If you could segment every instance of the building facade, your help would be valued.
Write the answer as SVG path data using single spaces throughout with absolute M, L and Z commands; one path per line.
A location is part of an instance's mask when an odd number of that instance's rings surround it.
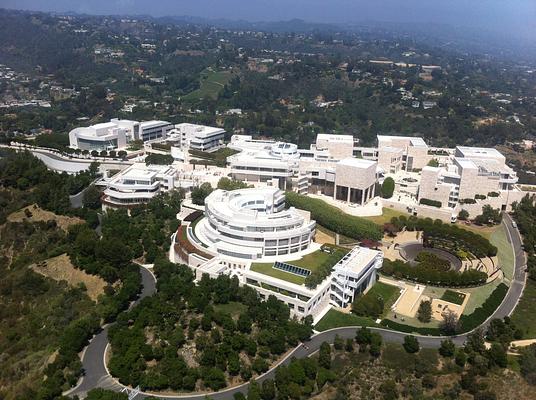
M 298 210 L 293 208 L 285 209 L 285 197 L 283 192 L 276 188 L 267 187 L 260 189 L 244 189 L 232 191 L 216 190 L 205 199 L 205 218 L 197 224 L 195 234 L 199 240 L 205 244 L 208 249 L 216 253 L 239 258 L 253 260 L 271 256 L 282 256 L 307 250 L 314 239 L 316 222 L 310 219 L 309 212 Z
M 182 123 L 180 124 L 176 124 L 170 134 L 170 139 L 182 148 L 210 152 L 216 151 L 224 146 L 225 129 L 187 123 Z
M 147 165 L 143 163 L 136 163 L 115 175 L 106 182 L 106 187 L 103 194 L 103 202 L 106 206 L 115 207 L 133 206 L 149 202 L 153 198 L 159 194 L 174 189 L 177 183 L 178 171 L 174 166 L 160 165 Z

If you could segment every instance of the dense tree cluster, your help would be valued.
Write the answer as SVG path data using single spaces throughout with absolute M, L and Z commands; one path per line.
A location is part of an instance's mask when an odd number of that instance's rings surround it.
M 210 183 L 206 182 L 198 186 L 194 187 L 191 192 L 191 197 L 193 204 L 200 205 L 204 205 L 206 197 L 214 190 L 211 185 Z
M 228 177 L 223 177 L 218 181 L 217 188 L 220 189 L 228 191 L 253 187 L 244 182 L 239 180 L 227 178 Z
M 290 319 L 288 307 L 271 295 L 266 301 L 261 301 L 256 291 L 248 286 L 239 286 L 238 279 L 223 275 L 213 280 L 204 274 L 196 286 L 193 274 L 187 266 L 173 264 L 159 257 L 155 264 L 155 272 L 158 277 L 158 291 L 155 296 L 143 300 L 139 306 L 119 317 L 118 323 L 110 329 L 109 335 L 113 350 L 109 366 L 112 374 L 125 384 L 140 385 L 143 389 L 162 390 L 167 389 L 193 391 L 200 381 L 205 388 L 218 390 L 226 386 L 231 377 L 239 376 L 244 381 L 267 370 L 270 362 L 288 349 L 309 338 L 312 332 L 311 319 L 301 322 Z M 238 315 L 233 315 L 221 310 L 222 305 L 234 304 L 235 301 L 244 304 L 244 308 L 237 307 Z
M 69 194 L 74 194 L 87 187 L 96 176 L 97 172 L 97 165 L 93 164 L 87 171 L 72 175 L 66 173 L 60 174 L 48 170 L 44 163 L 29 153 L 29 152 L 17 153 L 9 151 L 2 151 L 0 159 L 0 186 L 7 188 L 20 190 L 25 192 L 27 200 L 27 204 L 36 203 L 44 209 L 52 211 L 60 214 L 65 214 L 70 211 Z M 4 214 L 0 211 L 0 221 L 6 216 L 1 217 Z
M 320 225 L 335 232 L 357 240 L 366 239 L 380 240 L 382 237 L 381 228 L 376 224 L 363 218 L 346 214 L 339 209 L 326 203 L 323 200 L 311 198 L 294 192 L 286 192 L 286 198 L 287 206 L 305 210 L 311 212 L 311 218 L 315 220 Z

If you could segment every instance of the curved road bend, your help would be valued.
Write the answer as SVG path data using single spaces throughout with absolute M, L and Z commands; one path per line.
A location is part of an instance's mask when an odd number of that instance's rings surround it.
M 108 343 L 108 328 L 112 325 L 108 323 L 98 334 L 94 336 L 85 350 L 82 357 L 82 363 L 85 373 L 78 385 L 67 393 L 73 395 L 84 396 L 91 389 L 99 387 L 119 391 L 123 387 L 113 379 L 109 374 L 105 366 L 104 361 L 105 350 Z M 130 305 L 132 307 L 139 303 L 143 298 L 153 295 L 156 291 L 156 281 L 154 275 L 146 268 L 140 267 L 143 287 L 139 298 Z
M 108 374 L 104 365 L 104 354 L 107 343 L 106 328 L 94 338 L 86 350 L 82 362 L 86 373 L 78 387 L 72 390 L 70 394 L 84 395 L 90 389 L 98 387 L 119 391 L 124 387 Z M 503 221 L 508 233 L 508 240 L 512 247 L 514 254 L 514 278 L 502 303 L 488 319 L 481 326 L 485 328 L 490 320 L 496 318 L 502 318 L 511 314 L 523 292 L 526 276 L 526 268 L 525 255 L 521 247 L 522 241 L 518 231 L 513 227 L 511 218 L 506 213 Z M 258 378 L 258 382 L 274 377 L 277 366 L 288 364 L 292 358 L 301 358 L 309 356 L 317 351 L 323 342 L 333 343 L 336 334 L 345 339 L 355 337 L 357 326 L 336 328 L 315 334 L 306 344 L 307 348 L 301 345 L 293 350 L 277 365 Z M 148 398 L 152 396 L 158 398 L 176 400 L 197 400 L 204 399 L 208 394 L 212 400 L 233 400 L 234 393 L 247 393 L 247 383 L 242 385 L 213 393 L 207 393 L 176 395 L 167 395 L 144 393 L 139 394 L 136 399 Z M 379 328 L 370 328 L 371 330 L 379 333 L 385 342 L 402 343 L 407 334 L 400 332 Z M 154 277 L 146 269 L 142 268 L 144 288 L 141 298 L 153 293 L 155 289 Z M 445 337 L 415 335 L 418 339 L 421 346 L 428 348 L 437 348 Z M 467 337 L 467 333 L 452 337 L 456 345 L 462 346 Z M 146 286 L 146 278 L 150 280 L 147 284 L 153 286 Z

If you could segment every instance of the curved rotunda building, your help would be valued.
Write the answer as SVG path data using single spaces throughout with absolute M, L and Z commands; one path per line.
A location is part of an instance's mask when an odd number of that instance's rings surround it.
M 285 209 L 285 194 L 277 188 L 266 187 L 261 189 L 255 188 L 230 191 L 218 190 L 211 193 L 205 200 L 205 218 L 198 225 L 195 232 L 198 238 L 211 250 L 220 254 L 238 258 L 254 260 L 265 257 L 289 255 L 307 250 L 314 239 L 316 222 L 310 219 L 310 213 L 293 208 Z

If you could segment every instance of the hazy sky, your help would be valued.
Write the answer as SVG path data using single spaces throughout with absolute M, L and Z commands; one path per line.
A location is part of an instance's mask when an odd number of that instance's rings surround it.
M 484 28 L 498 32 L 503 32 L 505 36 L 521 36 L 536 39 L 536 0 L 0 0 L 0 7 L 46 11 L 71 11 L 94 14 L 147 14 L 155 16 L 197 16 L 211 18 L 242 19 L 253 21 L 270 21 L 297 18 L 315 22 L 358 22 L 362 21 L 413 22 L 428 22 L 479 28 Z

